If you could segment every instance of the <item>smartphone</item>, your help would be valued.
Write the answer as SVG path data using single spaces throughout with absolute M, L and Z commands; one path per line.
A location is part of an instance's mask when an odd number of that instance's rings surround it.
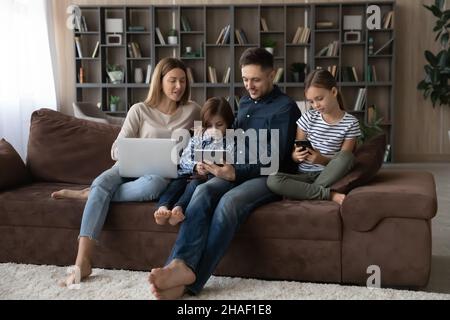
M 314 150 L 310 141 L 305 139 L 306 140 L 295 140 L 295 143 L 296 147 L 301 147 L 301 151 L 303 151 L 307 148 Z
M 227 154 L 227 150 L 220 149 L 216 150 L 196 149 L 194 151 L 194 161 L 199 162 L 206 162 L 213 163 L 217 165 L 222 166 L 226 161 Z

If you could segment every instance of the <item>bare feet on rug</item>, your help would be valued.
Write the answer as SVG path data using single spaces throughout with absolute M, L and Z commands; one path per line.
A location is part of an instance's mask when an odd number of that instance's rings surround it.
M 165 225 L 168 221 L 171 216 L 171 212 L 166 206 L 162 206 L 158 208 L 154 213 L 155 220 L 158 225 Z
M 58 285 L 62 287 L 68 287 L 71 285 L 78 284 L 78 282 L 83 280 L 89 276 L 92 272 L 92 270 L 90 262 L 86 259 L 81 263 L 81 264 L 73 266 L 71 271 L 69 275 L 64 279 L 59 281 Z
M 182 207 L 178 206 L 177 206 L 172 209 L 170 218 L 169 219 L 169 224 L 173 226 L 177 225 L 179 223 L 185 219 L 185 215 L 184 215 Z
M 165 290 L 161 290 L 157 288 L 152 284 L 150 284 L 150 289 L 152 293 L 157 300 L 174 300 L 180 298 L 184 295 L 186 287 L 184 285 L 172 288 Z
M 90 190 L 90 188 L 86 188 L 81 190 L 76 190 L 64 189 L 51 193 L 51 197 L 55 199 L 76 199 L 87 200 Z
M 175 299 L 181 297 L 184 293 L 184 287 L 194 282 L 196 278 L 194 273 L 183 261 L 175 259 L 168 265 L 163 268 L 155 268 L 151 270 L 148 280 L 150 284 L 151 290 L 158 300 L 158 296 L 164 297 L 168 297 L 171 299 Z M 173 290 L 168 291 L 169 289 Z
M 331 192 L 330 196 L 331 200 L 341 205 L 342 205 L 343 202 L 346 196 L 347 195 L 335 192 Z

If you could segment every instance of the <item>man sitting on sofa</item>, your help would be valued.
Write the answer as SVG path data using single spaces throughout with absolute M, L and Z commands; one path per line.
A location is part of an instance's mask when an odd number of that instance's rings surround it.
M 245 150 L 245 164 L 225 165 L 221 167 L 211 164 L 205 167 L 217 177 L 197 187 L 186 211 L 186 218 L 181 226 L 175 245 L 165 267 L 152 269 L 149 278 L 152 293 L 159 299 L 172 299 L 180 297 L 186 292 L 197 294 L 204 286 L 225 253 L 238 228 L 255 208 L 279 198 L 266 187 L 267 176 L 260 175 L 265 170 L 260 157 L 256 164 L 249 164 L 248 158 L 249 146 L 246 139 Z M 296 103 L 273 84 L 274 72 L 272 55 L 262 48 L 252 48 L 246 50 L 240 58 L 240 63 L 244 85 L 249 94 L 241 99 L 235 127 L 246 131 L 250 129 L 259 130 L 279 130 L 279 140 L 276 144 L 280 151 L 270 149 L 270 137 L 266 141 L 269 156 L 276 157 L 279 164 L 284 170 L 293 165 L 290 155 L 295 135 L 296 121 L 301 115 Z M 261 137 L 257 137 L 256 143 L 259 147 Z M 259 148 L 259 154 L 263 154 Z

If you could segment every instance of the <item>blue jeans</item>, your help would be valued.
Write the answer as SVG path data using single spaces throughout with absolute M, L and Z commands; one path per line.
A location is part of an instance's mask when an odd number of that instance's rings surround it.
M 89 196 L 84 209 L 79 237 L 88 237 L 92 239 L 98 240 L 108 212 L 110 202 L 151 201 L 159 197 L 161 193 L 167 186 L 170 180 L 161 177 L 156 175 L 146 175 L 136 179 L 124 178 L 119 175 L 119 166 L 115 165 L 98 176 L 93 182 L 91 186 Z
M 164 206 L 171 210 L 173 207 L 180 206 L 183 210 L 184 213 L 197 187 L 198 186 L 206 181 L 202 179 L 192 179 L 191 181 L 189 176 L 182 176 L 172 180 L 167 188 L 161 196 L 157 205 L 159 207 Z
M 176 242 L 167 263 L 175 259 L 183 260 L 185 264 L 191 268 L 196 275 L 196 281 L 187 288 L 190 292 L 197 294 L 205 285 L 228 248 L 230 243 L 239 227 L 254 209 L 262 205 L 280 199 L 268 189 L 266 184 L 267 176 L 249 180 L 237 186 L 233 183 L 218 178 L 214 178 L 203 184 L 198 186 L 186 210 L 186 218 L 180 228 Z

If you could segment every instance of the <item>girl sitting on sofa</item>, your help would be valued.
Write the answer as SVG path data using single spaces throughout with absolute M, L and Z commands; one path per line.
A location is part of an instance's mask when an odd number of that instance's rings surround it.
M 195 161 L 200 159 L 195 159 L 195 150 L 208 150 L 208 154 L 212 151 L 225 150 L 229 155 L 234 156 L 234 144 L 228 144 L 225 137 L 226 129 L 231 128 L 234 121 L 234 116 L 231 107 L 225 98 L 214 97 L 207 100 L 201 110 L 202 129 L 196 132 L 183 152 L 181 158 L 178 173 L 179 177 L 171 181 L 167 189 L 161 196 L 158 203 L 158 210 L 153 213 L 157 224 L 162 225 L 168 223 L 174 226 L 185 219 L 184 213 L 189 202 L 197 186 L 204 182 L 209 178 L 214 177 L 205 168 L 203 162 Z M 193 179 L 190 178 L 195 173 L 199 175 Z
M 358 120 L 352 115 L 346 112 L 343 103 L 342 97 L 337 88 L 335 79 L 330 72 L 320 69 L 310 72 L 305 81 L 305 97 L 312 107 L 309 111 L 303 114 L 297 122 L 296 143 L 293 148 L 292 159 L 299 164 L 297 174 L 278 173 L 268 177 L 267 184 L 270 190 L 275 193 L 292 199 L 303 200 L 317 199 L 334 201 L 340 204 L 344 201 L 345 195 L 331 190 L 330 186 L 348 173 L 351 169 L 354 161 L 353 152 L 356 143 L 357 137 L 361 135 Z M 299 141 L 309 140 L 309 147 L 301 147 L 307 143 Z
M 185 65 L 181 60 L 170 58 L 164 58 L 156 66 L 153 74 L 148 96 L 145 102 L 136 103 L 130 109 L 120 132 L 117 138 L 171 138 L 173 131 L 180 129 L 184 131 L 193 127 L 195 120 L 199 119 L 200 109 L 198 104 L 189 100 L 190 88 Z M 87 278 L 91 273 L 91 260 L 95 246 L 99 239 L 111 202 L 146 201 L 156 200 L 169 184 L 170 180 L 156 175 L 147 175 L 134 179 L 121 178 L 117 163 L 113 167 L 100 174 L 93 182 L 88 190 L 75 191 L 71 194 L 51 194 L 56 198 L 61 197 L 81 198 L 87 196 L 87 201 L 84 209 L 79 236 L 78 251 L 74 268 L 75 272 L 71 274 L 59 284 L 63 286 L 70 286 L 80 278 Z M 117 160 L 116 140 L 112 146 L 111 153 L 113 159 Z

